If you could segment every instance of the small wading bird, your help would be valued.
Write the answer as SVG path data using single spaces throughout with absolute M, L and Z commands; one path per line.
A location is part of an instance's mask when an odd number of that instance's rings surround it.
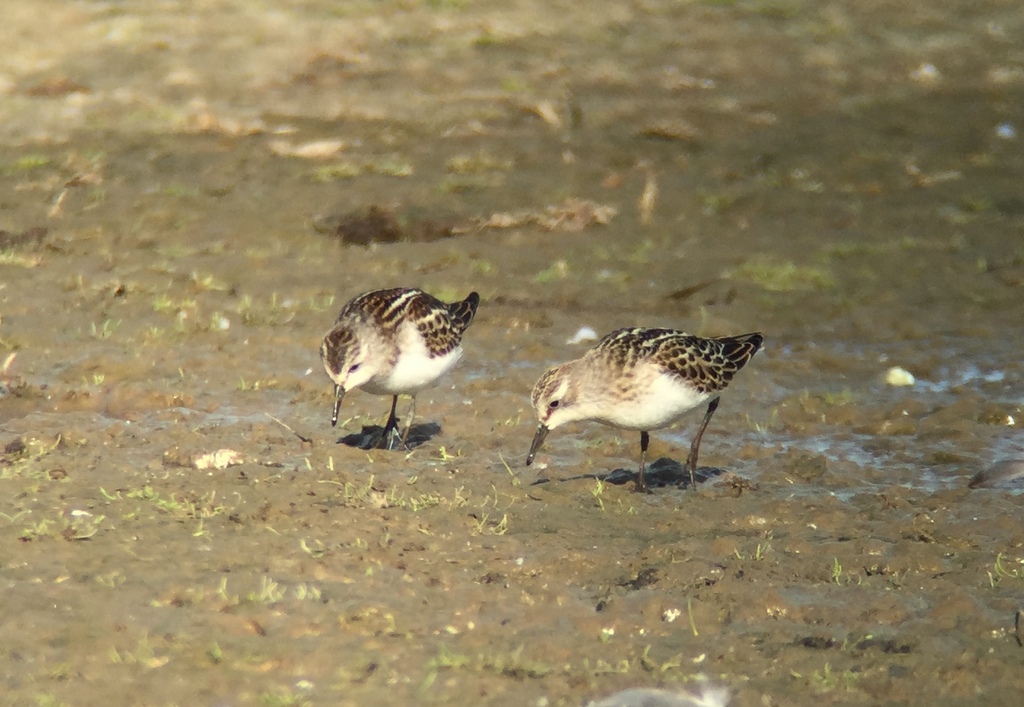
M 321 343 L 320 354 L 325 369 L 335 386 L 335 401 L 331 424 L 336 426 L 343 397 L 349 391 L 360 388 L 372 394 L 393 396 L 390 414 L 384 428 L 382 443 L 386 449 L 404 448 L 414 416 L 416 393 L 432 384 L 455 365 L 463 354 L 461 343 L 463 333 L 473 320 L 479 303 L 479 295 L 473 291 L 463 301 L 447 304 L 418 289 L 396 288 L 369 292 L 358 296 L 342 307 L 334 326 Z M 405 431 L 399 436 L 396 407 L 399 394 L 409 394 L 412 399 Z
M 640 431 L 641 455 L 636 487 L 640 492 L 648 489 L 644 475 L 650 430 L 665 428 L 706 401 L 710 401 L 704 418 L 693 440 L 687 462 L 690 484 L 694 488 L 700 441 L 719 403 L 719 394 L 762 345 L 763 337 L 759 332 L 727 337 L 703 338 L 670 329 L 627 328 L 611 332 L 582 357 L 549 369 L 541 377 L 533 389 L 532 400 L 539 422 L 526 462 L 529 466 L 550 430 L 573 421 L 596 421 L 620 428 Z

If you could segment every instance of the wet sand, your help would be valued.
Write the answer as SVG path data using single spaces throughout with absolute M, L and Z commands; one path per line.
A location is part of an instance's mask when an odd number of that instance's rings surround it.
M 688 689 L 702 676 L 730 690 L 733 704 L 1016 704 L 1022 691 L 1020 612 L 1024 575 L 1019 482 L 968 490 L 975 473 L 1023 454 L 1022 294 L 1024 18 L 1008 3 L 946 3 L 940 8 L 882 3 L 608 3 L 598 13 L 572 4 L 465 2 L 254 5 L 226 1 L 134 7 L 118 3 L 27 3 L 6 13 L 0 62 L 0 450 L 1 688 L 9 704 L 582 705 L 627 688 Z M 702 443 L 703 480 L 695 491 L 666 485 L 645 496 L 599 478 L 637 465 L 638 435 L 590 424 L 556 429 L 529 470 L 523 464 L 535 424 L 527 394 L 546 366 L 580 355 L 587 345 L 566 343 L 585 325 L 600 334 L 627 325 L 671 326 L 707 336 L 762 330 L 767 346 L 731 383 Z M 338 430 L 330 427 L 332 391 L 316 350 L 342 303 L 362 291 L 396 285 L 418 286 L 449 300 L 477 289 L 483 300 L 455 373 L 417 399 L 417 420 L 441 428 L 411 453 L 354 450 L 338 439 L 385 420 L 389 400 L 357 392 L 346 397 Z M 651 458 L 684 463 L 699 412 L 652 437 Z

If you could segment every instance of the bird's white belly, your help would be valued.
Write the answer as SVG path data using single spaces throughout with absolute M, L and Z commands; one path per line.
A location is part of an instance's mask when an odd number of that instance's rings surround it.
M 613 398 L 603 411 L 598 420 L 620 428 L 645 431 L 660 429 L 670 425 L 709 399 L 712 394 L 700 393 L 693 387 L 683 383 L 671 376 L 662 374 L 652 379 L 641 393 L 630 399 L 617 400 Z
M 461 345 L 446 354 L 432 358 L 421 337 L 412 325 L 404 324 L 399 334 L 398 344 L 400 353 L 393 368 L 385 374 L 375 377 L 361 387 L 366 391 L 373 394 L 411 394 L 431 385 L 454 366 L 462 356 L 463 351 Z

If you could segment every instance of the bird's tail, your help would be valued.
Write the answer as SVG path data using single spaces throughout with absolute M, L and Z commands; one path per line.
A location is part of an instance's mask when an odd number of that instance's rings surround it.
M 733 364 L 737 370 L 745 365 L 761 347 L 763 343 L 763 334 L 755 332 L 741 335 L 715 338 L 715 340 L 722 345 L 722 354 L 726 360 Z
M 463 332 L 472 322 L 475 316 L 480 300 L 480 298 L 477 292 L 472 292 L 462 301 L 448 304 L 448 309 L 452 318 L 458 325 Z

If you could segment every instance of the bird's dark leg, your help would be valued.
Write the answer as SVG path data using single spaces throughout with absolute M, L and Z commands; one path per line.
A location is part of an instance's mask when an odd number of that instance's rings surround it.
M 396 415 L 396 409 L 398 396 L 394 394 L 389 416 L 385 424 L 381 440 L 382 448 L 392 450 L 392 436 L 397 435 L 398 431 L 398 419 Z
M 689 473 L 691 488 L 695 490 L 695 473 L 697 466 L 698 452 L 701 439 L 714 413 L 718 406 L 720 398 L 716 397 L 710 401 L 708 408 L 702 423 L 693 440 L 687 462 L 687 468 Z
M 399 449 L 409 450 L 407 443 L 407 439 L 411 429 L 413 422 L 415 411 L 416 398 L 413 394 L 408 415 L 408 421 L 404 431 L 401 436 L 400 441 Z
M 645 479 L 645 469 L 646 455 L 649 445 L 650 438 L 648 431 L 642 431 L 640 440 L 641 444 L 641 450 L 640 465 L 635 488 L 636 492 L 646 492 L 648 489 Z

